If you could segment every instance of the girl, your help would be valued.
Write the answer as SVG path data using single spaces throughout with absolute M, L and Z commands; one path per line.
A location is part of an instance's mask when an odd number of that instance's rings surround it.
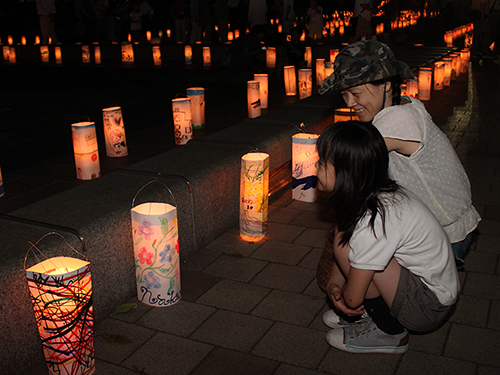
M 334 210 L 336 225 L 331 235 L 334 246 L 334 260 L 326 290 L 336 309 L 348 316 L 361 318 L 354 322 L 342 319 L 332 310 L 324 314 L 324 322 L 334 330 L 327 333 L 327 343 L 338 349 L 350 352 L 404 353 L 408 346 L 408 330 L 421 331 L 431 330 L 441 323 L 456 301 L 459 287 L 458 276 L 450 244 L 444 230 L 430 211 L 416 196 L 400 187 L 388 174 L 389 157 L 384 139 L 373 125 L 359 122 L 336 122 L 324 130 L 317 143 L 319 157 L 318 168 L 318 186 L 321 190 L 331 192 L 331 202 Z

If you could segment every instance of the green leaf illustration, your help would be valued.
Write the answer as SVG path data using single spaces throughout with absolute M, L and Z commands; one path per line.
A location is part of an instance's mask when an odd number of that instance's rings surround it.
M 136 242 L 135 245 L 137 245 L 142 241 L 143 237 L 142 235 Z
M 168 220 L 166 218 L 162 217 L 158 217 L 161 223 L 161 230 L 164 236 L 166 236 L 168 233 Z
M 127 303 L 119 306 L 115 309 L 114 314 L 116 314 L 125 313 L 135 309 L 137 309 L 138 306 L 137 303 Z

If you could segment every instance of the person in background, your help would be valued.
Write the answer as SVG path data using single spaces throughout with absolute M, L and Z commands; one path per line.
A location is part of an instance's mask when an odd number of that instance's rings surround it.
M 42 37 L 42 44 L 48 44 L 49 38 L 51 38 L 53 44 L 59 43 L 55 29 L 56 8 L 55 4 L 55 0 L 36 0 L 37 13 L 39 17 L 39 20 Z
M 308 36 L 312 44 L 313 43 L 322 39 L 323 25 L 323 8 L 318 4 L 317 0 L 310 0 L 309 3 L 310 5 L 307 12 L 307 20 Z

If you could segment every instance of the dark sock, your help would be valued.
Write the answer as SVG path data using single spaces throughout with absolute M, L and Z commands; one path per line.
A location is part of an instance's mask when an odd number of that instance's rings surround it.
M 390 314 L 390 310 L 388 306 L 385 302 L 381 295 L 379 297 L 371 299 L 365 299 L 363 303 L 366 311 L 372 319 L 379 329 L 388 334 L 393 335 L 402 333 L 406 329 L 399 322 L 397 319 Z

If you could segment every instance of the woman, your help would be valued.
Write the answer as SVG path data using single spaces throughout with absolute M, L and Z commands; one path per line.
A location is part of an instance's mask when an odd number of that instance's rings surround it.
M 323 93 L 331 89 L 341 92 L 347 105 L 355 111 L 361 121 L 373 123 L 383 136 L 388 149 L 390 162 L 389 169 L 391 176 L 397 183 L 416 194 L 428 207 L 443 227 L 451 243 L 458 269 L 463 269 L 465 256 L 472 237 L 471 233 L 477 226 L 480 220 L 480 216 L 472 205 L 470 183 L 462 165 L 446 136 L 434 123 L 422 103 L 417 99 L 405 96 L 401 97 L 400 85 L 403 79 L 415 78 L 406 64 L 395 59 L 393 52 L 386 45 L 372 40 L 354 43 L 344 48 L 337 57 L 334 63 L 334 73 L 323 82 L 319 92 Z

